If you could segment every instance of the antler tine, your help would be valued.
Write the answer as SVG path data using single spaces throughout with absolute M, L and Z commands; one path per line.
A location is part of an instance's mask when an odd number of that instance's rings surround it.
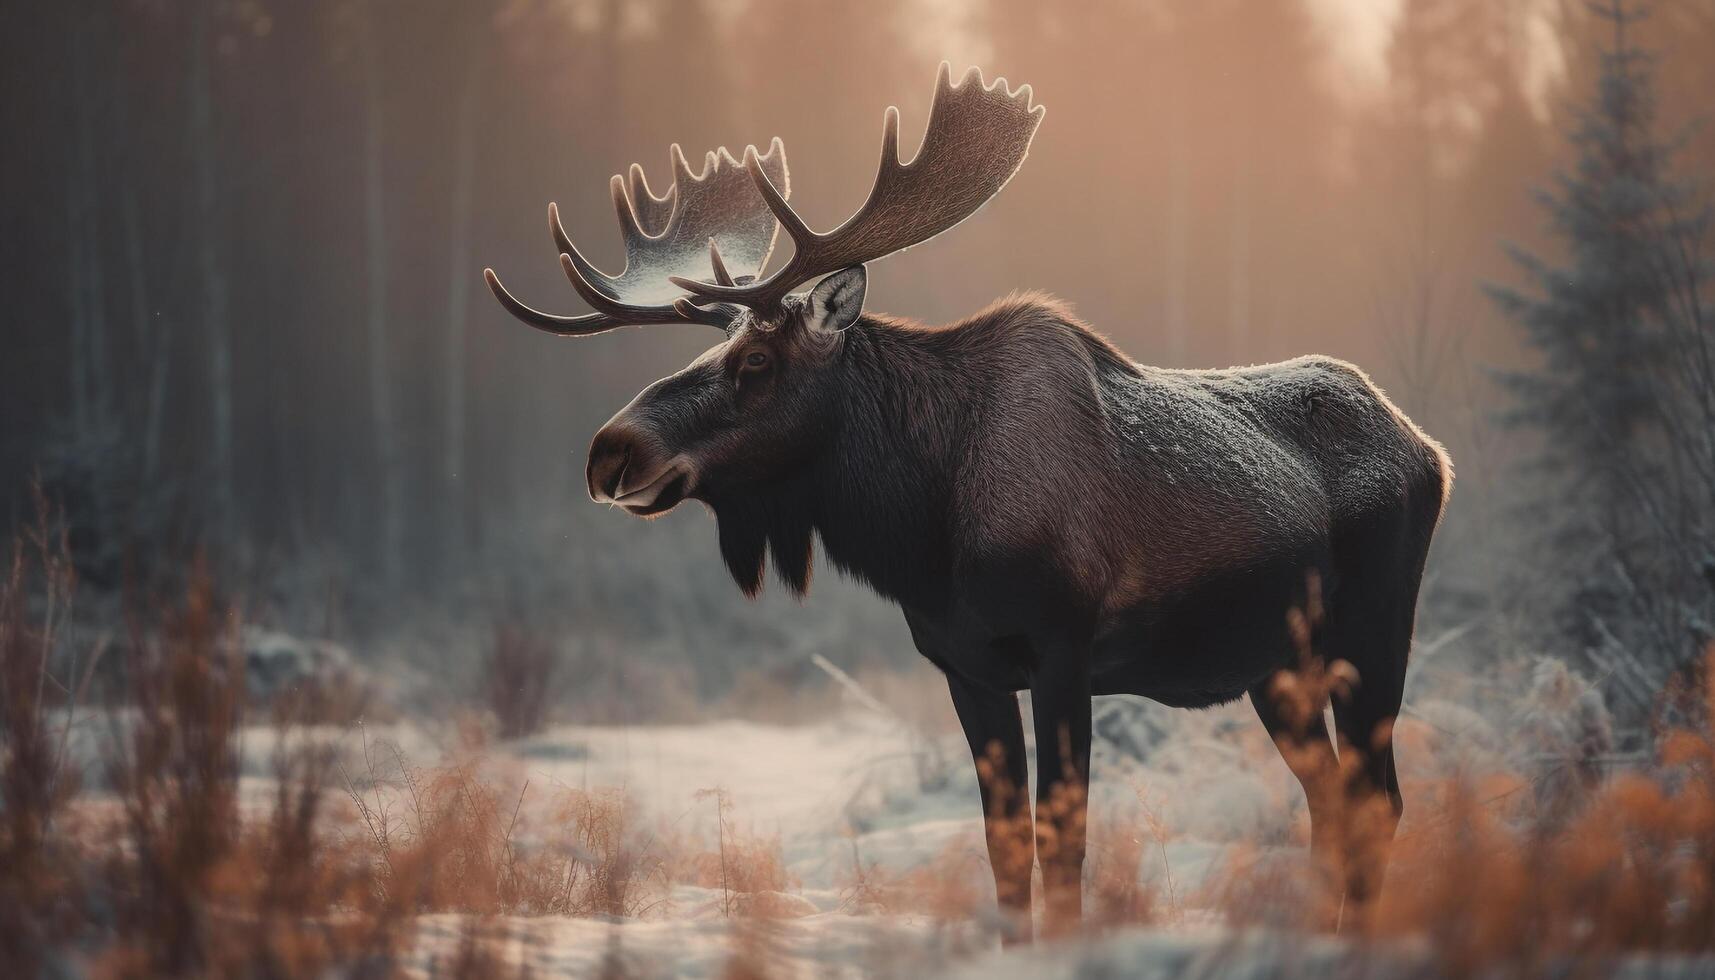
M 556 202 L 549 202 L 548 213 L 550 229 L 558 254 L 573 253 L 577 251 L 569 236 L 562 225 Z M 622 218 L 622 226 L 626 220 Z
M 605 299 L 615 298 L 621 293 L 619 280 L 600 272 L 581 252 L 566 233 L 558 218 L 557 206 L 550 204 L 550 221 L 558 250 L 564 263 L 568 262 L 575 267 L 575 274 L 568 270 L 575 286 L 582 286 L 600 294 Z M 633 253 L 634 243 L 646 237 L 636 220 L 626 194 L 625 182 L 619 175 L 610 178 L 610 190 L 628 257 Z M 584 289 L 579 288 L 580 296 L 584 296 Z M 593 307 L 597 304 L 584 297 Z
M 710 263 L 717 283 L 721 285 L 733 285 L 734 281 L 727 269 L 720 255 L 716 241 L 711 237 L 708 242 Z
M 777 273 L 746 285 L 704 282 L 676 275 L 669 281 L 691 294 L 693 303 L 732 302 L 763 310 L 778 304 L 792 289 L 818 276 L 883 257 L 928 240 L 966 219 L 1003 188 L 1022 164 L 1045 109 L 1032 104 L 1032 90 L 1026 85 L 1013 93 L 1002 78 L 987 86 L 975 66 L 954 86 L 948 62 L 939 66 L 929 122 L 920 148 L 908 164 L 898 158 L 898 110 L 890 107 L 885 114 L 878 172 L 865 204 L 848 220 L 829 233 L 815 233 L 797 215 L 766 174 L 753 147 L 746 149 L 745 166 L 763 200 L 794 243 L 794 254 Z
M 580 298 L 599 312 L 617 316 L 634 309 L 641 310 L 647 308 L 631 307 L 606 295 L 590 281 L 588 262 L 574 251 L 561 253 L 559 257 L 562 269 Z
M 606 296 L 585 278 L 572 254 L 562 253 L 560 257 L 562 268 L 578 295 L 599 313 L 623 323 L 662 323 L 686 320 L 697 323 L 725 328 L 730 318 L 727 311 L 691 306 L 695 316 L 686 316 L 681 312 L 677 301 L 664 306 L 648 306 L 629 304 Z
M 890 165 L 897 167 L 900 163 L 898 155 L 898 134 L 900 115 L 897 107 L 891 105 L 885 110 L 881 152 L 879 163 L 881 173 L 885 173 Z
M 616 321 L 602 313 L 593 313 L 576 316 L 566 316 L 546 313 L 535 309 L 516 299 L 501 283 L 493 269 L 484 269 L 484 277 L 491 291 L 504 308 L 516 318 L 540 330 L 562 336 L 585 336 L 603 333 L 628 324 Z
M 644 232 L 653 237 L 662 233 L 671 217 L 677 201 L 677 184 L 670 184 L 663 195 L 657 197 L 649 187 L 645 172 L 641 165 L 634 163 L 629 168 L 631 208 Z
M 775 186 L 763 167 L 761 158 L 754 145 L 748 145 L 744 151 L 743 164 L 753 183 L 780 225 L 796 243 L 800 244 L 816 237 L 785 199 L 785 195 Z
M 548 215 L 551 235 L 559 252 L 564 253 L 570 251 L 573 247 L 569 237 L 562 225 L 558 211 L 557 202 L 550 202 L 548 206 Z
M 670 162 L 674 177 L 674 187 L 682 187 L 700 178 L 692 173 L 687 160 L 679 143 L 672 143 L 669 149 Z M 704 166 L 707 173 L 707 159 Z M 711 159 L 714 154 L 708 154 Z

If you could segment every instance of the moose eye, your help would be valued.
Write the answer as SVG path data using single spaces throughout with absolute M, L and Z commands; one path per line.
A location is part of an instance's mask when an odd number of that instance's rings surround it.
M 767 364 L 768 358 L 764 352 L 758 351 L 751 351 L 745 358 L 744 363 L 746 367 L 754 369 L 761 368 Z

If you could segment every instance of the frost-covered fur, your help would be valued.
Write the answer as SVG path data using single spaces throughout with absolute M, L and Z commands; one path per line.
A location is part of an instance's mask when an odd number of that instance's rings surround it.
M 1334 524 L 1393 507 L 1413 485 L 1431 483 L 1445 493 L 1447 465 L 1440 448 L 1407 421 L 1357 367 L 1329 357 L 1303 357 L 1282 363 L 1223 370 L 1168 370 L 1133 363 L 1054 302 L 1028 296 L 1013 298 L 949 330 L 969 333 L 982 354 L 961 362 L 961 370 L 986 374 L 971 453 L 963 470 L 969 531 L 1003 541 L 1046 546 L 1054 566 L 1101 595 L 1109 612 L 1145 597 L 1169 595 L 1217 572 L 1253 565 L 1327 536 Z
M 748 590 L 757 587 L 766 550 L 789 587 L 807 588 L 813 532 L 819 532 L 835 564 L 902 602 L 930 611 L 947 604 L 951 577 L 994 556 L 1020 552 L 1064 582 L 1107 633 L 1136 604 L 1175 595 L 1217 575 L 1259 566 L 1278 556 L 1315 549 L 1339 525 L 1399 507 L 1412 492 L 1433 497 L 1437 515 L 1452 479 L 1445 453 L 1396 410 L 1358 368 L 1327 356 L 1220 371 L 1166 370 L 1133 363 L 1053 300 L 1025 293 L 964 321 L 939 329 L 868 315 L 816 358 L 836 361 L 837 413 L 825 449 L 807 471 L 732 495 L 710 489 L 733 573 Z
M 1351 663 L 1360 678 L 1354 696 L 1333 705 L 1340 736 L 1361 756 L 1356 779 L 1401 808 L 1388 730 L 1399 708 L 1422 568 L 1453 477 L 1447 457 L 1354 366 L 1325 356 L 1223 371 L 1164 370 L 1134 363 L 1054 301 L 1035 294 L 1013 296 L 968 319 L 940 328 L 858 311 L 863 271 L 854 268 L 823 281 L 809 302 L 793 298 L 762 322 L 746 312 L 724 343 L 645 391 L 600 432 L 591 450 L 590 492 L 648 517 L 690 496 L 708 503 L 717 519 L 722 557 L 747 594 L 760 587 L 765 558 L 793 591 L 808 589 L 813 543 L 819 539 L 833 565 L 901 605 L 919 651 L 944 670 L 974 755 L 1002 760 L 983 790 L 1002 905 L 1027 908 L 1030 882 L 1001 868 L 1020 796 L 994 787 L 1028 785 L 1022 727 L 1013 691 L 1031 689 L 1038 743 L 1064 749 L 1038 753 L 1038 805 L 1088 772 L 1091 693 L 1137 693 L 1174 706 L 1208 706 L 1249 694 L 1273 735 L 1333 758 L 1321 721 L 1293 732 L 1268 694 L 1267 682 L 1301 654 L 1288 614 L 1323 600 L 1317 654 Z M 1043 874 L 1051 893 L 1075 895 L 1082 831 L 1060 827 L 1061 848 Z M 1380 877 L 1373 868 L 1348 888 L 1371 890 Z

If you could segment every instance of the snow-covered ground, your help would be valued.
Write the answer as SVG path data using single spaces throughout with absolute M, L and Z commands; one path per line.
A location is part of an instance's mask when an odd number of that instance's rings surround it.
M 1001 950 L 983 841 L 976 777 L 960 734 L 909 723 L 872 699 L 861 698 L 811 724 L 775 725 L 733 720 L 677 725 L 555 727 L 529 738 L 496 743 L 473 739 L 469 725 L 423 719 L 295 731 L 337 745 L 347 785 L 403 822 L 404 772 L 466 767 L 518 813 L 516 847 L 544 849 L 565 820 L 554 804 L 570 790 L 624 794 L 627 835 L 677 862 L 649 885 L 658 890 L 634 917 L 424 915 L 403 964 L 411 975 L 437 976 L 476 935 L 490 953 L 540 976 L 941 976 L 991 980 L 1008 977 L 1425 975 L 1426 951 L 1410 946 L 1358 949 L 1335 938 L 1270 927 L 1266 908 L 1245 931 L 1231 926 L 1218 887 L 1304 861 L 1308 822 L 1302 793 L 1245 701 L 1202 712 L 1176 711 L 1134 699 L 1098 699 L 1086 911 L 1096 911 L 1096 878 L 1134 882 L 1151 897 L 1150 925 L 1112 927 L 1075 941 Z M 1467 706 L 1420 697 L 1395 728 L 1408 797 L 1414 781 L 1507 770 L 1509 736 Z M 779 889 L 733 897 L 717 881 L 686 870 L 739 842 L 760 843 L 784 871 Z M 262 725 L 245 728 L 240 739 L 243 800 L 257 809 L 270 805 L 282 732 Z M 100 791 L 101 751 L 124 722 L 92 710 L 68 730 L 92 790 Z M 1605 965 L 1599 972 L 1673 977 L 1715 975 L 1707 961 L 1639 961 Z M 923 882 L 950 878 L 965 890 L 941 903 L 922 894 Z M 354 810 L 336 818 L 361 837 Z M 1414 811 L 1408 807 L 1403 833 L 1412 833 Z
M 715 851 L 722 837 L 777 843 L 787 887 L 760 899 L 723 900 L 722 889 L 672 879 L 642 916 L 612 919 L 532 915 L 483 921 L 452 914 L 423 916 L 409 964 L 421 976 L 436 973 L 478 927 L 497 953 L 528 964 L 537 975 L 594 975 L 619 964 L 627 976 L 719 976 L 740 956 L 766 963 L 770 975 L 936 975 L 999 948 L 974 769 L 957 730 L 926 731 L 883 709 L 854 703 L 814 724 L 775 725 L 736 720 L 653 726 L 559 726 L 521 740 L 471 745 L 468 727 L 425 719 L 299 729 L 291 736 L 336 744 L 343 774 L 369 802 L 385 801 L 394 820 L 408 825 L 401 765 L 425 775 L 466 763 L 507 801 L 522 793 L 517 844 L 527 849 L 555 833 L 555 800 L 567 790 L 622 791 L 638 837 L 682 852 Z M 1198 931 L 1197 892 L 1206 873 L 1243 842 L 1273 844 L 1291 853 L 1304 832 L 1303 800 L 1293 780 L 1243 702 L 1209 712 L 1177 712 L 1133 701 L 1098 711 L 1098 726 L 1110 736 L 1097 746 L 1092 804 L 1092 861 L 1120 833 L 1144 843 L 1137 878 L 1174 901 L 1162 914 L 1180 929 Z M 871 881 L 902 882 L 914 872 L 957 876 L 967 887 L 956 915 L 881 906 L 855 886 L 861 872 Z M 241 800 L 257 816 L 272 805 L 282 731 L 253 724 L 240 731 Z M 69 728 L 70 753 L 81 765 L 91 802 L 104 796 L 103 759 L 127 724 L 126 715 L 86 709 Z M 353 809 L 345 806 L 341 833 L 364 834 Z M 725 799 L 724 827 L 716 791 Z
M 485 773 L 545 798 L 553 789 L 623 788 L 655 833 L 714 845 L 720 830 L 715 789 L 728 800 L 726 834 L 778 839 L 789 885 L 766 917 L 728 914 L 719 889 L 677 884 L 664 903 L 638 919 L 528 917 L 488 922 L 481 927 L 502 954 L 528 964 L 537 975 L 594 975 L 617 963 L 631 976 L 722 976 L 738 956 L 764 963 L 770 975 L 933 975 L 969 968 L 998 949 L 998 924 L 983 913 L 991 904 L 975 772 L 958 733 L 925 734 L 888 715 L 854 707 L 816 724 L 779 726 L 736 721 L 631 728 L 566 726 L 483 750 Z M 1098 747 L 1092 802 L 1092 863 L 1123 834 L 1142 844 L 1135 875 L 1163 901 L 1159 916 L 1181 945 L 1202 948 L 1225 940 L 1201 907 L 1206 876 L 1261 844 L 1292 859 L 1305 832 L 1302 795 L 1244 703 L 1195 714 L 1130 704 L 1103 712 L 1109 730 L 1125 729 L 1126 752 L 1113 741 Z M 884 910 L 857 900 L 853 886 L 857 867 L 896 880 L 915 871 L 958 872 L 975 884 L 974 915 L 950 921 L 929 911 Z M 424 917 L 411 966 L 426 976 L 454 955 L 474 924 L 458 915 Z M 372 746 L 399 740 L 406 755 L 433 755 L 432 739 L 409 727 L 367 731 Z M 266 735 L 257 731 L 246 752 L 259 791 L 265 783 Z M 1036 962 L 1011 951 L 1000 962 Z

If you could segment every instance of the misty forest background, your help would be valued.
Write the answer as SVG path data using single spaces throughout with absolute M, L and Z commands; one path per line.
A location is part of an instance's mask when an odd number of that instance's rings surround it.
M 795 206 L 817 227 L 830 227 L 859 204 L 873 177 L 883 107 L 900 105 L 907 153 L 924 126 L 935 64 L 943 58 L 1030 83 L 1049 112 L 1026 167 L 997 201 L 956 232 L 873 269 L 870 308 L 946 322 L 1018 287 L 1050 290 L 1141 362 L 1218 367 L 1318 352 L 1354 359 L 1454 455 L 1460 478 L 1425 587 L 1417 676 L 1550 654 L 1577 664 L 1621 716 L 1635 720 L 1715 629 L 1715 408 L 1706 178 L 1715 173 L 1715 2 L 1659 0 L 1635 23 L 1625 11 L 1552 0 L 1402 0 L 1377 43 L 1355 51 L 1349 14 L 1312 0 L 851 2 L 778 0 L 70 0 L 16 6 L 0 39 L 0 125 L 9 136 L 0 201 L 5 343 L 0 358 L 0 516 L 20 528 L 34 516 L 33 479 L 63 512 L 80 578 L 80 617 L 116 622 L 129 594 L 175 588 L 199 553 L 251 621 L 338 640 L 434 675 L 469 680 L 493 622 L 524 622 L 566 650 L 566 709 L 591 720 L 647 720 L 671 700 L 717 697 L 752 668 L 791 678 L 813 651 L 844 665 L 909 664 L 915 656 L 897 612 L 827 573 L 803 606 L 777 594 L 744 604 L 721 568 L 709 519 L 693 506 L 646 525 L 587 503 L 582 454 L 594 429 L 646 383 L 676 369 L 717 338 L 681 329 L 631 330 L 583 342 L 550 339 L 508 319 L 482 287 L 485 264 L 534 306 L 576 312 L 544 223 L 550 199 L 598 263 L 619 260 L 606 177 L 639 160 L 660 187 L 671 141 L 689 153 L 785 138 Z

